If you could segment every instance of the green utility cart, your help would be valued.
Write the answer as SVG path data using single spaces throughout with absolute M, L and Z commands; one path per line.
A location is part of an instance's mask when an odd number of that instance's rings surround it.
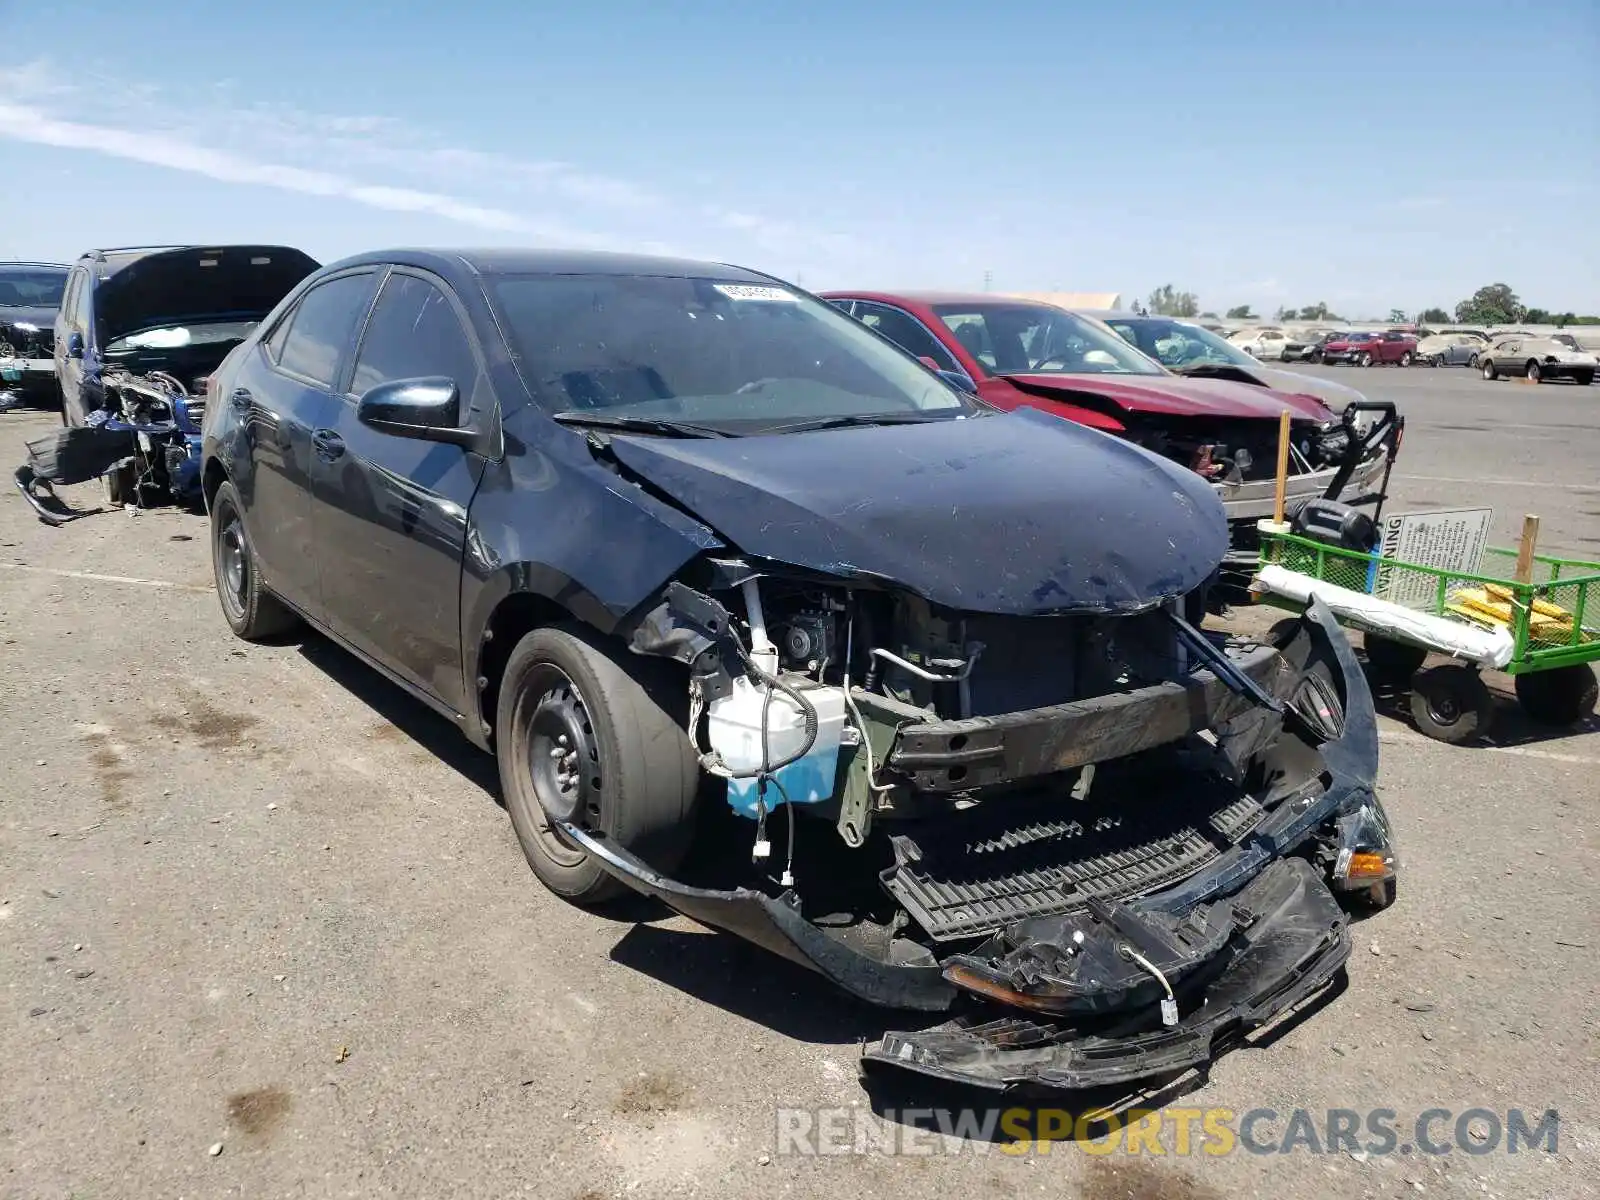
M 1594 713 L 1600 683 L 1591 664 L 1600 661 L 1600 563 L 1529 553 L 1523 581 L 1517 580 L 1518 549 L 1486 547 L 1477 574 L 1458 573 L 1343 548 L 1291 533 L 1262 530 L 1261 561 L 1356 592 L 1386 595 L 1407 608 L 1486 629 L 1507 630 L 1513 642 L 1510 660 L 1498 668 L 1514 678 L 1518 701 L 1531 718 L 1546 724 L 1569 727 Z M 1492 720 L 1495 706 L 1480 673 L 1486 662 L 1466 660 L 1422 669 L 1431 648 L 1380 620 L 1339 615 L 1340 623 L 1363 630 L 1367 657 L 1375 673 L 1410 684 L 1410 709 L 1419 730 L 1434 739 L 1458 744 L 1484 736 Z M 1296 612 L 1304 607 L 1279 595 L 1262 593 L 1260 602 Z

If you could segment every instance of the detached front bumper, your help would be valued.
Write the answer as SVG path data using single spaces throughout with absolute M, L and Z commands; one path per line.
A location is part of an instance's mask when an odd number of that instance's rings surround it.
M 1143 1022 L 1136 1013 L 1085 1028 L 1070 1021 L 1037 1016 L 1005 1015 L 990 1007 L 919 1033 L 890 1033 L 862 1056 L 866 1069 L 897 1068 L 944 1080 L 994 1089 L 1037 1087 L 1079 1089 L 1120 1084 L 1188 1069 L 1209 1062 L 1229 1042 L 1304 1004 L 1330 984 L 1348 959 L 1351 945 L 1347 918 L 1313 867 L 1299 858 L 1276 860 L 1227 903 L 1250 914 L 1252 921 L 1217 957 L 1224 960 L 1203 986 L 1174 986 L 1187 1010 L 1175 1026 L 1161 1026 L 1147 1003 Z

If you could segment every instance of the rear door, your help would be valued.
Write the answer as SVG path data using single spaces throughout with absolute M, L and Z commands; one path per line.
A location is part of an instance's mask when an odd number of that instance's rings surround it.
M 313 431 L 327 424 L 339 406 L 333 387 L 347 365 L 360 324 L 369 307 L 379 272 L 374 267 L 333 276 L 308 289 L 241 365 L 228 395 L 213 398 L 212 403 L 227 404 L 244 431 L 245 453 L 234 474 L 249 534 L 265 579 L 274 592 L 315 619 L 325 620 L 319 577 L 319 548 L 312 535 Z
M 459 624 L 460 586 L 468 510 L 485 466 L 485 459 L 462 447 L 382 433 L 357 420 L 357 398 L 376 384 L 423 377 L 448 377 L 461 389 L 464 425 L 494 421 L 495 403 L 466 312 L 441 279 L 407 268 L 394 268 L 383 283 L 329 427 L 316 431 L 316 525 L 325 603 L 330 627 L 359 650 L 458 713 L 466 711 Z

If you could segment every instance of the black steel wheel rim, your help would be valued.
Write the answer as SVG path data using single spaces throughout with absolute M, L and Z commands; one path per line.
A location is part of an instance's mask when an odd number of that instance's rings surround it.
M 526 762 L 542 832 L 576 861 L 583 856 L 554 830 L 552 821 L 568 821 L 585 828 L 602 828 L 602 780 L 598 748 L 588 707 L 570 677 L 551 663 L 537 665 L 528 681 L 523 709 L 526 726 Z
M 235 614 L 244 612 L 249 567 L 247 547 L 242 523 L 237 513 L 230 508 L 224 515 L 224 521 L 218 539 L 218 570 L 223 598 Z
M 1461 716 L 1461 707 L 1457 696 L 1450 692 L 1437 692 L 1429 694 L 1426 698 L 1427 710 L 1431 719 L 1440 726 L 1449 726 L 1457 722 Z

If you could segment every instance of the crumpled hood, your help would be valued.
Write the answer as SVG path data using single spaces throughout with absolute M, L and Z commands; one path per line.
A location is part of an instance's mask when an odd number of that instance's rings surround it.
M 300 250 L 282 246 L 231 245 L 220 247 L 189 247 L 145 255 L 99 283 L 96 296 L 96 316 L 102 339 L 107 342 L 128 334 L 171 323 L 211 319 L 264 317 L 302 280 L 320 266 Z
M 868 577 L 892 582 L 951 610 L 1008 615 L 1133 611 L 1191 591 L 1214 570 L 1228 546 L 1223 506 L 1209 485 L 1197 475 L 1122 440 L 1034 409 L 961 420 L 724 439 L 676 439 L 618 435 L 611 443 L 619 461 L 751 555 L 843 577 Z
M 1212 418 L 1275 419 L 1287 407 L 1295 418 L 1319 421 L 1332 419 L 1334 414 L 1312 396 L 1287 393 L 1226 380 L 1195 379 L 1171 375 L 1147 376 L 1113 376 L 1090 374 L 1017 374 L 1004 377 L 1023 390 L 1040 394 L 1057 392 L 1070 396 L 1100 397 L 1129 412 Z
M 1203 379 L 1212 377 L 1225 378 L 1233 377 L 1238 382 L 1253 380 L 1255 385 L 1296 396 L 1311 396 L 1327 405 L 1333 414 L 1340 413 L 1351 402 L 1365 401 L 1365 396 L 1358 390 L 1332 380 L 1297 372 L 1256 364 L 1247 367 L 1228 364 L 1195 364 L 1180 371 L 1187 377 Z

